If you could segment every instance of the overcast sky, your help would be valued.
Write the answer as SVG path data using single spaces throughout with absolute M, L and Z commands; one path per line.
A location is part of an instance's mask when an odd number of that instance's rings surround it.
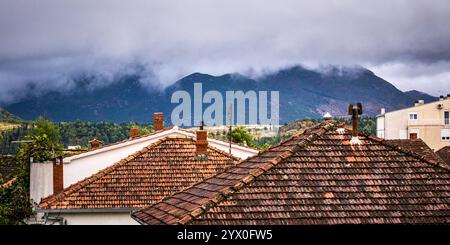
M 11 101 L 20 97 L 32 83 L 38 85 L 36 90 L 57 89 L 70 89 L 72 79 L 80 74 L 95 74 L 103 80 L 112 80 L 117 75 L 135 72 L 138 68 L 145 74 L 142 83 L 166 86 L 183 76 L 197 71 L 217 75 L 230 72 L 239 72 L 253 75 L 296 64 L 302 64 L 312 67 L 329 64 L 350 65 L 360 65 L 370 69 L 402 90 L 418 89 L 434 95 L 450 93 L 450 5 L 448 0 L 400 1 L 391 0 L 381 1 L 344 0 L 328 1 L 278 1 L 245 0 L 193 1 L 147 0 L 143 1 L 41 0 L 37 1 L 1 0 L 0 8 L 0 102 Z

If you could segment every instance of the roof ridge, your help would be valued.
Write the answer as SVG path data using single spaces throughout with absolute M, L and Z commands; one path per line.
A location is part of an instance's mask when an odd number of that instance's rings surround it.
M 56 201 L 60 200 L 71 194 L 92 183 L 103 177 L 114 170 L 121 165 L 126 164 L 133 160 L 137 157 L 147 152 L 152 148 L 160 144 L 164 141 L 168 139 L 168 136 L 158 140 L 136 152 L 105 168 L 100 170 L 97 172 L 63 189 L 63 191 L 59 193 L 46 197 L 42 199 L 39 205 L 42 209 L 41 205 L 45 205 L 46 208 L 52 203 Z
M 232 142 L 232 144 L 238 146 L 248 148 L 254 150 L 258 150 L 259 152 L 259 149 L 248 145 L 245 145 L 241 143 Z M 225 143 L 229 143 L 229 141 L 223 139 L 212 137 L 208 135 L 207 138 L 219 141 Z M 195 136 L 195 132 L 192 132 L 188 130 L 180 128 L 178 128 L 179 130 L 184 132 L 194 134 Z
M 242 159 L 231 154 L 225 151 L 219 149 L 213 146 L 208 142 L 208 143 L 207 147 L 211 149 L 212 150 L 216 151 L 216 152 L 225 156 L 239 161 L 242 160 Z M 188 140 L 194 142 L 196 141 L 191 137 L 185 136 L 167 136 L 164 138 L 175 139 Z
M 450 150 L 450 144 L 449 146 L 445 146 L 436 151 L 437 152 L 445 150 Z
M 321 134 L 337 126 L 335 121 L 323 123 L 309 128 L 299 135 L 293 137 L 265 150 L 264 152 L 293 140 L 300 140 L 286 151 L 267 161 L 261 166 L 253 170 L 249 170 L 248 174 L 239 179 L 231 186 L 225 186 L 219 190 L 217 190 L 218 194 L 215 194 L 213 197 L 209 198 L 209 203 L 204 205 L 200 205 L 192 211 L 185 214 L 177 221 L 177 224 L 185 225 L 193 221 L 204 213 L 247 185 L 251 184 L 255 179 L 271 169 L 283 160 L 291 156 L 299 150 L 305 147 L 316 139 L 320 138 Z M 173 196 L 197 185 L 209 179 L 211 179 L 223 173 L 227 170 L 258 156 L 263 153 L 262 151 L 260 154 L 250 157 L 231 167 L 230 167 L 223 171 L 205 179 L 169 196 L 165 197 L 158 202 L 151 205 L 152 206 L 156 205 L 159 203 L 163 202 Z M 306 135 L 308 135 L 305 139 L 300 137 Z M 319 133 L 320 129 L 324 131 L 324 132 Z
M 450 166 L 445 165 L 443 162 L 438 161 L 434 161 L 426 158 L 426 157 L 419 154 L 413 151 L 406 149 L 394 144 L 389 144 L 385 139 L 377 137 L 373 135 L 362 132 L 358 133 L 372 140 L 374 140 L 382 144 L 383 145 L 395 150 L 399 151 L 405 154 L 425 162 L 433 166 L 441 167 L 442 168 L 448 171 L 450 171 Z

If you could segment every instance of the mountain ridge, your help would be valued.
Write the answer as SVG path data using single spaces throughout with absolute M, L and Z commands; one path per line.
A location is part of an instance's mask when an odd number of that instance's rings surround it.
M 162 91 L 146 88 L 139 81 L 139 74 L 125 76 L 110 84 L 93 90 L 89 89 L 89 78 L 85 78 L 81 87 L 68 92 L 49 92 L 43 96 L 31 98 L 7 105 L 6 109 L 24 119 L 33 119 L 42 114 L 53 121 L 68 121 L 77 120 L 125 122 L 129 121 L 144 122 L 150 122 L 154 111 L 162 111 L 169 117 L 172 110 L 177 104 L 170 104 L 170 98 L 172 93 L 178 90 L 185 90 L 193 96 L 193 83 L 202 82 L 203 91 L 218 90 L 223 96 L 226 91 L 240 90 L 245 92 L 249 90 L 262 91 L 280 91 L 280 123 L 290 122 L 300 118 L 317 118 L 327 111 L 334 115 L 345 115 L 348 103 L 362 102 L 364 106 L 364 113 L 368 115 L 376 115 L 382 107 L 391 110 L 412 106 L 415 100 L 425 98 L 426 103 L 437 98 L 418 91 L 412 91 L 402 92 L 385 80 L 377 76 L 370 70 L 363 68 L 331 68 L 323 72 L 298 66 L 279 70 L 258 78 L 251 78 L 238 73 L 229 73 L 216 76 L 198 72 L 193 73 L 182 78 Z

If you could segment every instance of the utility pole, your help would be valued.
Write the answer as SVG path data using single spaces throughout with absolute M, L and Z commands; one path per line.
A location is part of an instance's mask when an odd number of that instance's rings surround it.
M 228 116 L 229 130 L 229 152 L 231 155 L 232 139 L 232 117 L 233 113 L 232 106 L 234 104 L 229 104 L 228 109 L 227 118 Z

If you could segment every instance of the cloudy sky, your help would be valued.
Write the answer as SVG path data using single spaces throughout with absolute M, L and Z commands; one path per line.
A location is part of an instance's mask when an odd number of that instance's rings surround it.
M 255 75 L 296 64 L 301 64 L 311 67 L 333 64 L 367 67 L 402 90 L 418 89 L 434 95 L 450 93 L 450 5 L 447 0 L 399 1 L 394 0 L 378 1 L 347 0 L 325 1 L 294 1 L 284 0 L 270 1 L 250 0 L 182 1 L 160 0 L 130 1 L 52 0 L 1 0 L 0 5 L 0 102 L 17 101 L 33 84 L 37 91 L 50 89 L 71 89 L 71 79 L 82 74 L 93 74 L 107 81 L 112 81 L 115 76 L 134 72 L 138 69 L 144 74 L 143 83 L 159 86 L 166 86 L 181 77 L 196 71 L 218 75 L 229 72 L 238 72 Z

